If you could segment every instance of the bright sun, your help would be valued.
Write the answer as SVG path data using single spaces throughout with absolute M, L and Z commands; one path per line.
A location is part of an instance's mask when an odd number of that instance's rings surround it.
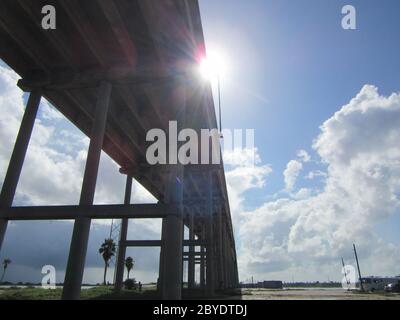
M 215 80 L 225 75 L 226 71 L 227 71 L 226 60 L 223 55 L 219 52 L 213 51 L 209 51 L 206 58 L 205 56 L 200 62 L 199 69 L 200 73 L 204 79 L 211 81 Z

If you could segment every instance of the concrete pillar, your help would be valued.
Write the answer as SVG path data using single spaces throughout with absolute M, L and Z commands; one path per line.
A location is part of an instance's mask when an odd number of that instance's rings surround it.
M 160 252 L 159 265 L 159 271 L 158 284 L 157 282 L 158 289 L 161 294 L 163 293 L 163 288 L 165 285 L 164 279 L 165 271 L 165 252 L 166 232 L 166 227 L 167 223 L 166 222 L 166 218 L 162 218 L 161 242 Z
M 194 254 L 195 250 L 195 246 L 191 245 L 192 246 L 189 246 L 188 269 L 188 288 L 192 290 L 195 286 L 195 258 Z M 194 214 L 195 213 L 191 212 L 189 218 L 190 219 L 189 226 L 189 240 L 193 241 L 195 240 L 194 225 Z
M 230 251 L 231 253 L 231 257 L 230 262 L 231 260 L 230 267 L 230 282 L 231 288 L 234 288 L 235 286 L 234 281 L 235 283 L 234 278 L 234 260 L 232 252 L 232 250 Z
M 230 288 L 233 288 L 234 286 L 233 268 L 233 260 L 231 248 L 231 242 L 229 242 L 229 251 L 230 255 L 229 262 L 230 260 L 229 267 L 229 273 L 230 281 L 229 279 Z
M 183 238 L 183 207 L 182 203 L 183 197 L 183 184 L 181 179 L 183 178 L 183 169 L 180 174 L 172 174 L 172 189 L 176 192 L 172 192 L 170 202 L 178 206 L 178 212 L 174 215 L 169 215 L 165 218 L 165 242 L 163 242 L 163 273 L 162 278 L 163 282 L 161 286 L 162 288 L 162 298 L 168 300 L 178 300 L 182 298 L 182 292 L 183 256 L 182 252 Z
M 227 283 L 228 289 L 231 289 L 232 287 L 231 278 L 232 280 L 231 275 L 231 260 L 229 256 L 228 259 L 228 264 L 227 273 L 228 279 Z
M 224 290 L 226 287 L 226 280 L 225 269 L 226 271 L 225 262 L 225 248 L 224 235 L 225 231 L 224 226 L 222 212 L 221 213 L 221 225 L 220 244 L 219 252 L 220 256 L 220 266 L 222 274 L 221 280 L 222 282 L 222 288 L 220 289 Z
M 231 288 L 231 260 L 230 251 L 229 240 L 227 240 L 227 244 L 226 248 L 227 252 L 227 271 L 226 269 L 227 275 L 227 287 L 230 288 Z
M 224 265 L 223 256 L 223 230 L 222 225 L 223 227 L 222 220 L 223 219 L 222 215 L 223 213 L 222 208 L 221 206 L 218 212 L 218 232 L 217 234 L 218 246 L 218 288 L 221 290 L 225 289 L 224 288 L 224 280 L 223 263 Z
M 178 208 L 175 215 L 169 215 L 164 218 L 165 228 L 165 237 L 162 248 L 163 252 L 163 269 L 162 298 L 169 300 L 178 300 L 182 298 L 183 258 L 183 199 L 184 177 L 184 167 L 178 160 L 178 164 L 172 167 L 168 183 L 170 192 L 167 199 L 168 203 L 175 204 Z M 186 118 L 186 79 L 182 78 L 174 84 L 171 92 L 172 98 L 176 101 L 177 105 L 176 122 L 177 120 L 177 133 L 185 128 Z M 172 161 L 171 157 L 176 158 L 179 146 L 178 143 L 176 151 L 172 146 L 177 137 L 170 135 L 168 152 L 169 156 L 169 161 Z
M 239 276 L 238 271 L 237 260 L 235 257 L 234 268 L 234 284 L 235 288 L 239 287 Z
M 104 80 L 100 85 L 98 89 L 94 121 L 92 131 L 85 169 L 80 200 L 80 205 L 92 205 L 94 197 L 100 158 L 103 143 L 110 97 L 112 85 Z M 90 228 L 91 218 L 76 218 L 74 226 L 64 284 L 62 299 L 79 299 L 81 286 L 83 275 Z
M 213 223 L 213 210 L 212 197 L 213 193 L 212 186 L 212 173 L 210 172 L 208 177 L 208 181 L 206 203 L 206 208 L 207 212 L 206 217 L 206 274 L 206 292 L 207 296 L 212 297 L 214 294 L 215 285 L 214 270 L 214 246 Z
M 231 263 L 230 275 L 231 277 L 231 288 L 234 288 L 234 261 L 232 256 Z
M 0 207 L 11 207 L 13 202 L 17 186 L 22 169 L 27 150 L 35 121 L 41 98 L 41 94 L 37 91 L 32 91 L 29 96 L 28 102 L 24 113 L 20 127 L 14 147 L 6 174 L 2 187 L 0 198 Z M 4 239 L 8 223 L 8 221 L 4 219 L 0 219 L 0 251 Z
M 205 278 L 205 247 L 206 246 L 202 245 L 200 247 L 201 256 L 200 265 L 200 285 L 201 289 L 205 289 L 205 283 L 206 285 Z M 205 238 L 205 233 L 203 229 L 202 234 L 202 238 L 200 239 L 204 240 Z
M 228 232 L 226 224 L 225 226 L 224 239 L 223 238 L 224 242 L 223 244 L 224 246 L 224 265 L 225 271 L 224 269 L 225 281 L 225 287 L 228 288 L 230 287 L 229 280 L 229 255 L 228 236 Z
M 220 282 L 219 261 L 219 238 L 218 217 L 218 212 L 216 215 L 214 212 L 213 219 L 213 238 L 214 244 L 213 248 L 214 256 L 214 290 L 219 290 Z M 215 211 L 215 206 L 214 209 Z
M 123 285 L 123 278 L 125 266 L 126 246 L 121 243 L 127 240 L 128 222 L 128 218 L 123 218 L 121 222 L 120 236 L 118 250 L 116 267 L 116 271 L 115 288 L 117 292 L 122 290 Z M 125 195 L 124 202 L 126 205 L 130 204 L 131 199 L 132 183 L 132 177 L 128 175 L 126 181 Z

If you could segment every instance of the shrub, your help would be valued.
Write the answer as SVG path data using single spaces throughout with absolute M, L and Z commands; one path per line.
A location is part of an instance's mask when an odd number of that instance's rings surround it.
M 126 281 L 125 279 L 124 286 L 125 284 L 125 289 L 129 290 L 136 289 L 136 283 L 135 279 L 127 279 Z

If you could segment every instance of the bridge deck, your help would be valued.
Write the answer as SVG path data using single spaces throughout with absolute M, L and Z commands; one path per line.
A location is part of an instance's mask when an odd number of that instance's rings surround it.
M 97 89 L 100 81 L 109 80 L 113 85 L 106 127 L 103 149 L 121 168 L 121 172 L 130 174 L 161 202 L 166 198 L 168 175 L 164 166 L 148 166 L 146 159 L 146 133 L 153 128 L 159 128 L 168 133 L 168 121 L 176 120 L 182 110 L 186 109 L 186 127 L 197 130 L 217 128 L 211 86 L 200 78 L 196 69 L 200 58 L 204 55 L 205 47 L 199 9 L 197 1 L 174 0 L 157 1 L 153 0 L 93 0 L 89 1 L 73 0 L 64 1 L 50 0 L 1 0 L 0 5 L 0 58 L 22 77 L 18 84 L 24 91 L 40 90 L 41 94 L 89 138 L 94 118 Z M 223 164 L 212 168 L 208 166 L 186 167 L 184 171 L 184 201 L 187 211 L 196 214 L 195 232 L 200 234 L 202 221 L 200 217 L 205 213 L 208 173 L 212 171 L 213 197 L 218 205 L 223 206 L 224 224 L 234 248 L 234 241 Z M 44 30 L 41 24 L 43 16 L 41 10 L 44 5 L 53 5 L 56 9 L 56 30 Z M 185 215 L 185 225 L 190 223 Z

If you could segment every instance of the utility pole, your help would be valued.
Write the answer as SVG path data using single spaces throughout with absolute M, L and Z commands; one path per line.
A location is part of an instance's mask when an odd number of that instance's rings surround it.
M 219 116 L 219 128 L 221 136 L 222 136 L 222 123 L 221 106 L 221 99 L 220 82 L 220 75 L 218 73 L 218 100 Z
M 353 247 L 355 255 L 357 266 L 359 277 L 361 291 L 364 291 L 362 280 L 362 276 L 361 275 L 359 263 L 357 253 L 355 244 L 353 244 Z

